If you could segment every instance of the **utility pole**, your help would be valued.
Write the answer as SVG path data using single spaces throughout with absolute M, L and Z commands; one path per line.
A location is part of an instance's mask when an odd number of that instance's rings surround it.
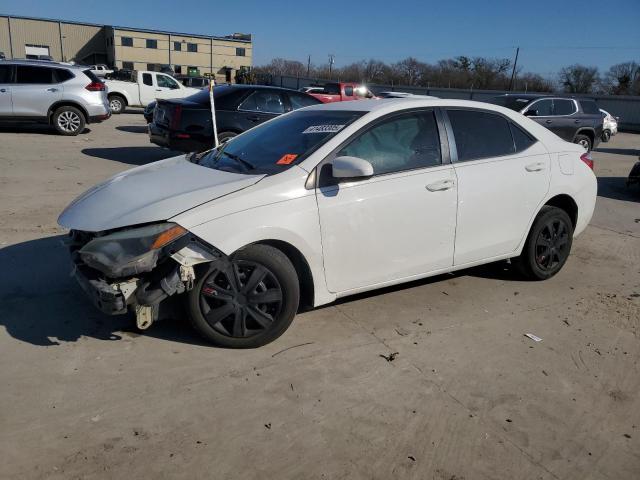
M 329 54 L 329 79 L 331 79 L 332 73 L 332 67 L 335 61 L 335 59 L 334 61 L 335 55 L 333 54 Z
M 310 75 L 311 58 L 311 55 L 308 55 L 307 72 L 307 77 L 311 76 Z
M 509 85 L 509 91 L 512 91 L 515 76 L 518 58 L 519 52 L 519 47 L 517 47 L 516 52 L 513 68 L 511 77 Z

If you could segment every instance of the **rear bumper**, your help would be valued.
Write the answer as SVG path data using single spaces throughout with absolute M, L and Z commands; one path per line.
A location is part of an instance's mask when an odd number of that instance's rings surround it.
M 92 116 L 89 117 L 89 122 L 87 123 L 99 123 L 108 119 L 112 116 L 111 111 L 108 112 L 108 113 L 100 115 L 96 115 Z
M 181 132 L 173 132 L 154 123 L 150 123 L 148 126 L 150 142 L 169 149 L 185 152 L 198 152 L 210 149 L 213 143 L 212 140 L 199 135 L 188 134 Z M 187 138 L 180 138 L 183 134 Z

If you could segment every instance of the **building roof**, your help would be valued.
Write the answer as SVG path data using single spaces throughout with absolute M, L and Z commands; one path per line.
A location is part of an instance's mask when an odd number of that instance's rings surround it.
M 232 35 L 224 36 L 220 36 L 201 34 L 179 32 L 131 27 L 123 26 L 100 24 L 85 22 L 56 19 L 37 17 L 24 16 L 4 14 L 0 13 L 0 17 L 40 21 L 46 21 L 50 22 L 99 27 L 103 28 L 108 27 L 115 29 L 128 31 L 150 33 L 155 33 L 169 35 L 192 37 L 246 43 L 251 43 L 250 34 L 247 34 L 250 39 L 236 38 Z

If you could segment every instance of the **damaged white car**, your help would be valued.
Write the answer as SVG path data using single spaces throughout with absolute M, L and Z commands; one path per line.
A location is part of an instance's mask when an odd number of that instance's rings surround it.
M 529 279 L 546 279 L 558 273 L 568 258 L 573 238 L 587 226 L 595 206 L 596 182 L 591 159 L 581 147 L 564 141 L 548 130 L 516 112 L 495 105 L 456 100 L 400 99 L 326 104 L 294 111 L 245 132 L 214 151 L 171 158 L 129 170 L 87 191 L 68 206 L 59 219 L 59 224 L 70 229 L 70 245 L 76 278 L 97 306 L 108 315 L 135 312 L 140 329 L 161 317 L 168 298 L 182 296 L 193 324 L 209 341 L 224 347 L 256 347 L 274 340 L 287 329 L 301 305 L 318 306 L 352 294 L 495 261 L 511 259 Z

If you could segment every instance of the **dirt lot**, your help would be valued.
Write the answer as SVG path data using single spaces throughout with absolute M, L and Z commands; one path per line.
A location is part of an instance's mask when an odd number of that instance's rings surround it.
M 0 130 L 0 338 L 0 477 L 4 479 L 134 478 L 315 479 L 624 479 L 640 478 L 640 192 L 634 196 L 624 188 L 624 179 L 640 153 L 640 135 L 620 134 L 594 154 L 601 193 L 591 226 L 577 239 L 568 264 L 558 276 L 544 283 L 521 283 L 505 264 L 475 269 L 352 298 L 299 316 L 289 331 L 274 344 L 252 351 L 232 351 L 206 347 L 182 320 L 160 322 L 141 335 L 132 331 L 127 319 L 105 317 L 94 310 L 69 275 L 66 251 L 59 243 L 64 232 L 56 226 L 57 215 L 70 200 L 96 182 L 119 171 L 172 155 L 148 143 L 143 116 L 132 112 L 111 119 L 72 139 L 56 136 L 39 127 Z M 544 339 L 537 344 L 522 335 L 530 331 Z M 380 356 L 399 352 L 392 362 Z

